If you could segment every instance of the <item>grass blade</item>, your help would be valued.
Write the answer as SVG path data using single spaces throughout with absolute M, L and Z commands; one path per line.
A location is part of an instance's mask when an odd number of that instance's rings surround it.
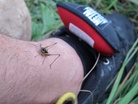
M 103 13 L 107 13 L 111 7 L 115 5 L 116 4 L 118 0 L 116 0 L 112 1 L 112 2 L 103 12 Z
M 135 55 L 134 52 L 135 54 L 138 50 L 136 49 L 133 53 L 133 51 L 135 48 L 138 42 L 138 38 L 135 43 L 133 45 L 129 52 L 128 52 L 126 57 L 121 68 L 119 72 L 116 80 L 114 84 L 111 92 L 108 99 L 106 104 L 112 104 L 112 103 L 114 99 L 113 99 L 116 92 L 118 90 L 119 84 L 121 80 L 126 64 L 131 60 L 128 58 L 132 57 L 132 54 L 134 56 Z M 128 61 L 128 59 L 129 59 L 129 60 Z
M 121 99 L 118 104 L 129 104 L 129 103 L 138 92 L 138 81 L 133 88 L 125 95 L 127 96 L 123 96 L 125 97 Z

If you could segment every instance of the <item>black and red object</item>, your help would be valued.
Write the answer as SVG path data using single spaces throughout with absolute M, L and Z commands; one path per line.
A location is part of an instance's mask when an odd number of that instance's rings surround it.
M 57 2 L 58 12 L 60 17 L 66 28 L 70 31 L 75 35 L 87 43 L 92 47 L 98 52 L 99 52 L 105 55 L 112 55 L 116 52 L 119 51 L 119 46 L 120 42 L 117 36 L 117 34 L 111 24 L 112 24 L 112 21 L 108 19 L 107 19 L 101 14 L 92 8 L 88 6 L 83 5 L 75 4 L 68 2 L 59 2 L 58 4 Z

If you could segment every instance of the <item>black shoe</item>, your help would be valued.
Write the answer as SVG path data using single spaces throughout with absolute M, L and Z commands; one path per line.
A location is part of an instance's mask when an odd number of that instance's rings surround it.
M 82 90 L 90 90 L 93 94 L 93 102 L 91 95 L 84 93 L 80 92 L 79 96 L 78 97 L 78 104 L 92 104 L 92 101 L 94 104 L 99 103 L 100 103 L 105 99 L 106 99 L 109 94 L 105 89 L 114 78 L 117 74 L 120 69 L 123 62 L 125 58 L 127 53 L 133 44 L 136 39 L 136 35 L 134 31 L 134 28 L 130 21 L 125 17 L 123 15 L 117 14 L 104 15 L 98 12 L 92 8 L 84 5 L 73 4 L 68 2 L 61 2 L 57 4 L 58 8 L 58 12 L 66 28 L 72 32 L 73 34 L 77 36 L 83 40 L 92 47 L 98 52 L 105 55 L 106 54 L 112 55 L 110 56 L 101 56 L 99 61 L 96 67 L 93 71 L 84 82 L 82 86 Z M 135 61 L 134 57 L 129 64 L 128 64 L 124 73 L 124 74 L 128 72 L 128 71 L 132 66 Z M 90 36 L 90 38 L 86 39 L 87 36 Z M 93 60 L 95 60 L 94 58 L 93 56 Z M 92 55 L 95 56 L 95 54 Z
M 120 69 L 123 62 L 125 58 L 127 53 L 133 44 L 136 39 L 136 35 L 134 31 L 134 28 L 130 21 L 125 17 L 119 14 L 111 14 L 109 15 L 105 15 L 106 18 L 112 21 L 112 25 L 114 29 L 117 34 L 117 36 L 120 41 L 120 47 L 119 52 L 109 57 L 101 56 L 101 57 L 96 67 L 86 80 L 84 82 L 82 86 L 82 89 L 89 90 L 93 93 L 93 101 L 92 101 L 92 97 L 87 95 L 83 93 L 80 93 L 78 97 L 78 104 L 92 104 L 91 102 L 93 102 L 93 104 L 99 103 L 100 103 L 108 97 L 110 91 L 110 89 L 108 93 L 105 89 L 114 78 L 117 74 Z M 127 73 L 134 63 L 135 62 L 135 58 L 133 58 L 127 66 L 124 73 L 125 74 Z

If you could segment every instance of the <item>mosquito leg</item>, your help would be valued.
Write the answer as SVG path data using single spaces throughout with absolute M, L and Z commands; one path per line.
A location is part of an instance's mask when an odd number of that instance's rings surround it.
M 56 42 L 48 46 L 44 47 L 44 48 L 48 49 L 47 50 L 51 48 L 56 44 L 58 43 Z
M 45 59 L 44 57 L 42 64 L 43 65 L 45 61 Z
M 49 66 L 50 66 L 50 69 L 52 65 L 60 56 L 60 54 L 49 54 L 52 55 L 56 55 L 57 56 Z

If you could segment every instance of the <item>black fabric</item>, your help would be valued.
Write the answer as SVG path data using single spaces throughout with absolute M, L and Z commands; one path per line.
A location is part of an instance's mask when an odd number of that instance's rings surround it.
M 92 104 L 101 103 L 107 98 L 109 94 L 111 89 L 110 89 L 106 91 L 106 88 L 109 84 L 114 78 L 117 74 L 125 58 L 127 53 L 133 44 L 136 39 L 136 35 L 134 31 L 134 28 L 131 22 L 125 17 L 119 14 L 109 14 L 111 15 L 106 15 L 106 18 L 110 19 L 112 22 L 112 26 L 114 29 L 120 42 L 120 46 L 119 52 L 109 57 L 101 56 L 98 63 L 96 67 L 86 80 L 83 82 L 81 90 L 88 90 L 92 92 L 93 94 L 93 96 L 92 96 L 88 93 L 80 92 L 78 96 L 78 104 Z M 54 33 L 53 33 L 52 37 L 56 37 L 62 39 L 72 46 L 76 51 L 80 57 L 82 61 L 84 68 L 84 72 L 86 76 L 87 73 L 92 67 L 95 62 L 97 54 L 94 50 L 87 45 L 86 44 L 85 42 L 79 40 L 76 36 L 72 34 L 67 30 L 66 31 L 65 27 L 62 27 Z M 134 63 L 135 62 L 135 58 L 132 58 L 131 62 L 127 65 L 124 74 L 126 74 L 127 73 Z
M 51 39 L 53 37 L 59 38 L 63 40 L 69 44 L 69 45 L 73 47 L 79 56 L 82 62 L 84 69 L 84 77 L 93 66 L 95 62 L 96 57 L 97 55 L 95 54 L 97 54 L 94 50 L 90 48 L 90 46 L 86 44 L 86 43 L 82 41 L 77 37 L 68 31 L 65 27 L 61 27 L 60 29 L 55 32 L 51 35 Z
M 101 56 L 101 57 L 96 67 L 86 80 L 84 82 L 82 86 L 82 89 L 88 90 L 92 92 L 93 94 L 93 100 L 91 96 L 92 95 L 85 95 L 84 93 L 80 93 L 78 97 L 78 104 L 92 104 L 91 101 L 94 104 L 98 103 L 102 103 L 108 96 L 110 92 L 111 89 L 110 89 L 106 91 L 106 89 L 109 84 L 114 78 L 117 74 L 120 69 L 123 62 L 125 58 L 127 53 L 133 44 L 136 39 L 136 35 L 134 31 L 134 28 L 131 22 L 125 17 L 119 14 L 109 14 L 111 15 L 106 15 L 106 19 L 107 18 L 111 20 L 112 20 L 112 25 L 114 28 L 114 32 L 115 30 L 118 36 L 119 41 L 120 39 L 120 47 L 119 52 L 114 54 L 114 55 L 109 57 Z M 125 70 L 124 75 L 126 75 L 126 74 L 130 69 L 135 62 L 135 56 L 126 67 Z

